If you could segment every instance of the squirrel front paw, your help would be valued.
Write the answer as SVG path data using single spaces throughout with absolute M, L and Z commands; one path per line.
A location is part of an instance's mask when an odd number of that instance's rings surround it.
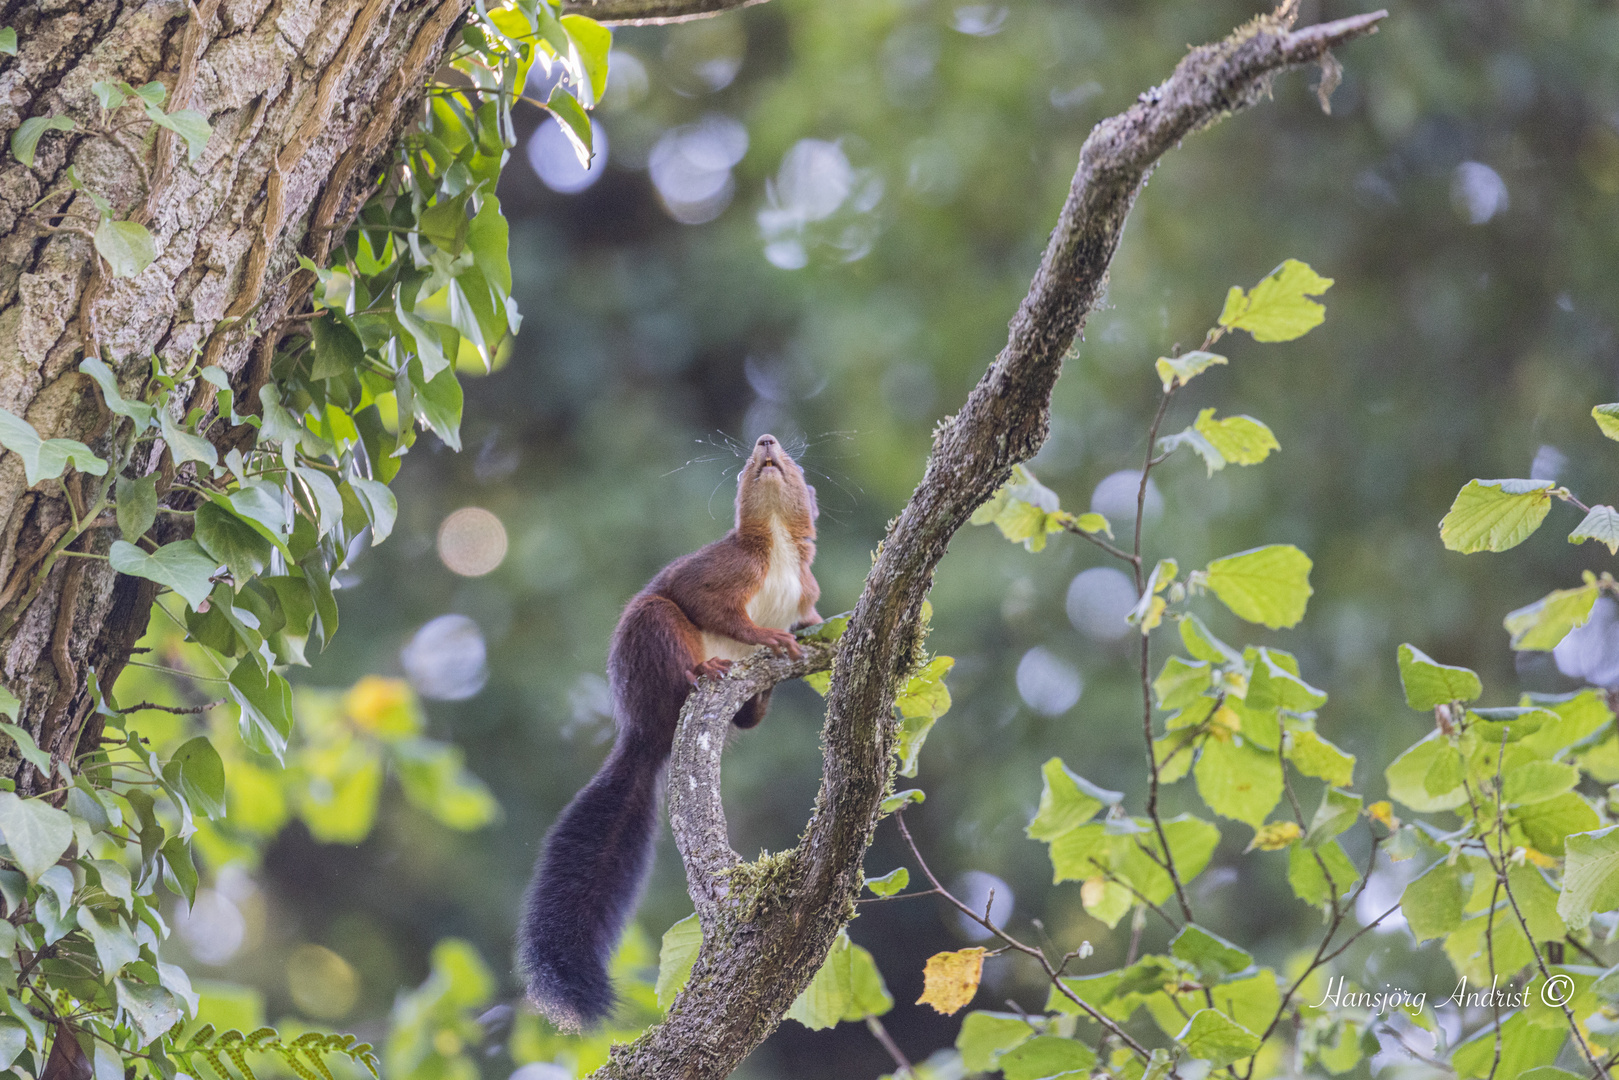
M 759 642 L 779 655 L 784 653 L 793 659 L 802 658 L 803 652 L 795 636 L 790 631 L 769 629 L 764 631 L 762 635 L 763 640 Z

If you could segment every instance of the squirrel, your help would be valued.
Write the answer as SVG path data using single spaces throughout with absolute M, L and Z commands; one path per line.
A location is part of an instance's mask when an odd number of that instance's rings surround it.
M 533 1004 L 565 1030 L 596 1026 L 616 1008 L 607 963 L 649 874 L 657 828 L 657 806 L 681 708 L 699 678 L 720 676 L 760 646 L 798 658 L 802 652 L 789 628 L 822 622 L 815 609 L 820 589 L 812 573 L 818 512 L 815 493 L 798 465 L 772 435 L 762 435 L 739 473 L 734 526 L 724 537 L 670 563 L 626 605 L 612 637 L 607 666 L 617 735 L 605 763 L 562 812 L 548 835 L 527 894 L 518 937 L 519 966 Z M 752 728 L 764 718 L 772 691 L 764 690 L 749 700 L 733 720 L 738 728 Z

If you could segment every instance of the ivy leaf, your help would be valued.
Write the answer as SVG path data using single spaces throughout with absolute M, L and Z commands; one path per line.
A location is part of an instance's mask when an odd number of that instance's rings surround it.
M 115 374 L 97 357 L 88 357 L 80 365 L 80 371 L 91 377 L 98 385 L 109 410 L 115 414 L 128 417 L 135 421 L 137 431 L 142 431 L 149 426 L 155 414 L 155 407 L 143 402 L 126 400 L 120 392 Z
M 1461 489 L 1440 525 L 1441 539 L 1447 549 L 1464 553 L 1507 550 L 1520 544 L 1540 526 L 1549 511 L 1554 481 L 1525 479 L 1475 480 Z
M 702 942 L 702 931 L 695 912 L 671 926 L 662 937 L 655 991 L 658 1006 L 666 1014 L 675 997 L 688 981 Z
M 218 563 L 223 563 L 230 571 L 238 589 L 251 579 L 263 573 L 270 561 L 273 546 L 253 526 L 220 505 L 212 501 L 202 503 L 195 512 L 194 535 L 200 546 Z
M 935 954 L 927 960 L 924 970 L 924 991 L 915 1004 L 927 1004 L 940 1014 L 951 1015 L 968 1005 L 976 995 L 980 983 L 986 950 L 980 946 Z
M 601 101 L 606 89 L 609 71 L 608 57 L 612 42 L 612 31 L 594 20 L 580 14 L 564 14 L 559 21 L 578 51 L 580 61 L 589 80 L 591 104 Z
M 1591 414 L 1603 434 L 1608 438 L 1619 441 L 1619 403 L 1614 404 L 1603 404 L 1593 407 Z
M 1185 385 L 1208 368 L 1215 365 L 1224 365 L 1228 363 L 1227 357 L 1202 350 L 1194 350 L 1176 358 L 1160 357 L 1154 365 L 1166 392 L 1176 387 Z
M 1619 511 L 1612 506 L 1599 504 L 1591 507 L 1586 516 L 1568 537 L 1569 542 L 1577 544 L 1589 540 L 1596 540 L 1609 548 L 1611 554 L 1619 555 Z
M 589 168 L 593 156 L 591 121 L 579 102 L 559 83 L 551 92 L 545 107 L 559 120 L 559 126 L 572 145 L 582 168 Z
M 91 938 L 103 979 L 119 975 L 125 966 L 140 959 L 140 946 L 115 912 L 104 912 L 99 916 L 86 904 L 78 909 L 78 923 Z
M 1235 286 L 1231 288 L 1218 322 L 1223 328 L 1247 330 L 1258 342 L 1283 342 L 1301 337 L 1323 321 L 1325 316 L 1324 305 L 1307 298 L 1322 294 L 1334 284 L 1334 280 L 1321 276 L 1300 260 L 1288 259 L 1247 293 Z
M 1463 667 L 1440 664 L 1408 642 L 1398 648 L 1398 666 L 1408 706 L 1419 711 L 1430 710 L 1439 705 L 1457 701 L 1466 702 L 1475 700 L 1482 695 L 1482 685 L 1476 673 Z
M 70 463 L 82 472 L 97 476 L 106 475 L 107 463 L 94 454 L 85 444 L 76 440 L 61 438 L 42 440 L 30 423 L 6 410 L 0 408 L 0 445 L 17 454 L 23 463 L 27 484 L 31 487 L 40 481 L 60 477 Z
M 200 111 L 188 109 L 165 113 L 148 99 L 145 106 L 146 115 L 155 123 L 174 132 L 186 141 L 188 148 L 188 162 L 195 163 L 204 151 L 212 133 L 212 129 L 206 115 Z
M 1619 909 L 1619 826 L 1611 826 L 1600 830 L 1568 836 L 1565 842 L 1565 858 L 1562 887 L 1557 906 L 1558 913 L 1570 928 L 1582 929 L 1588 924 L 1592 914 Z
M 102 217 L 94 235 L 94 246 L 107 262 L 115 277 L 133 277 L 150 265 L 156 258 L 155 242 L 150 232 L 138 222 Z
M 41 137 L 48 131 L 75 131 L 75 122 L 69 117 L 57 115 L 46 117 L 33 117 L 23 120 L 17 129 L 12 133 L 11 148 L 14 158 L 26 166 L 31 167 L 34 162 L 37 145 Z
M 1207 568 L 1207 585 L 1225 605 L 1242 619 L 1276 629 L 1295 626 L 1303 618 L 1308 600 L 1313 591 L 1308 579 L 1313 563 L 1306 554 L 1293 545 L 1269 545 L 1215 560 Z
M 1254 1054 L 1261 1047 L 1261 1040 L 1246 1028 L 1227 1017 L 1216 1009 L 1204 1008 L 1196 1012 L 1176 1037 L 1192 1057 L 1209 1061 L 1211 1068 L 1218 1069 Z
M 166 544 L 150 554 L 124 540 L 113 541 L 109 551 L 109 563 L 119 572 L 152 580 L 173 590 L 184 598 L 192 609 L 196 610 L 208 596 L 213 586 L 210 580 L 220 564 L 195 541 L 190 539 Z
M 227 688 L 240 711 L 239 725 L 243 739 L 255 751 L 271 755 L 281 760 L 293 725 L 291 688 L 280 674 L 272 670 L 262 671 L 251 657 L 245 657 L 233 668 Z
M 209 818 L 222 818 L 226 811 L 226 785 L 224 765 L 217 751 L 207 737 L 199 735 L 189 740 L 178 748 L 164 767 L 163 774 L 170 784 L 178 787 L 188 802 L 200 810 Z
M 36 768 L 43 777 L 49 777 L 52 771 L 50 755 L 39 748 L 30 732 L 16 724 L 0 723 L 0 730 L 10 736 L 17 745 L 20 756 Z M 11 713 L 15 715 L 15 705 Z
M 1024 831 L 1032 839 L 1049 842 L 1089 821 L 1101 810 L 1118 804 L 1122 799 L 1122 793 L 1102 789 L 1067 769 L 1061 758 L 1053 757 L 1042 766 L 1043 786 L 1038 811 Z
M 349 482 L 366 505 L 372 530 L 372 544 L 380 544 L 391 534 L 397 517 L 397 499 L 387 485 L 377 481 L 356 477 Z
M 463 395 L 461 386 L 452 367 L 447 366 L 424 384 L 415 378 L 415 364 L 411 373 L 415 392 L 415 406 L 417 415 L 454 451 L 459 452 L 461 448 L 459 430 L 462 413 Z
M 13 860 L 31 882 L 37 882 L 46 871 L 53 867 L 66 851 L 74 836 L 71 817 L 66 813 L 38 799 L 21 799 L 13 792 L 0 791 L 0 834 L 10 851 Z
M 884 1014 L 892 1008 L 893 1001 L 869 952 L 850 941 L 846 933 L 840 933 L 821 968 L 785 1015 L 812 1030 L 831 1028 L 841 1021 L 857 1021 Z
M 117 520 L 122 537 L 133 544 L 151 528 L 155 521 L 159 503 L 155 491 L 156 473 L 132 480 L 119 475 L 115 484 L 116 503 L 115 508 Z
M 174 997 L 162 987 L 119 978 L 114 981 L 117 1004 L 138 1032 L 140 1039 L 138 1046 L 143 1047 L 170 1030 L 184 1018 Z
M 177 465 L 184 462 L 197 462 L 210 471 L 218 464 L 218 454 L 216 448 L 205 438 L 186 431 L 172 419 L 166 411 L 160 411 L 158 416 L 162 437 L 172 452 Z
M 1600 588 L 1594 580 L 1574 589 L 1557 590 L 1531 604 L 1513 611 L 1504 618 L 1503 625 L 1510 635 L 1510 648 L 1520 651 L 1550 651 L 1572 631 L 1589 621 Z
M 17 55 L 17 36 L 15 28 L 9 27 L 0 27 L 0 54 Z
M 886 897 L 896 895 L 908 886 L 909 880 L 908 868 L 900 867 L 883 876 L 874 878 L 866 878 L 864 882 L 865 888 L 870 889 L 875 896 Z

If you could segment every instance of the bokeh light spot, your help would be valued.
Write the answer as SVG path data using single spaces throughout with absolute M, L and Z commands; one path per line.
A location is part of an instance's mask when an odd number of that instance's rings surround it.
M 609 152 L 607 132 L 599 122 L 592 120 L 592 158 L 589 168 L 582 166 L 573 144 L 554 117 L 547 116 L 530 137 L 526 149 L 529 163 L 544 184 L 553 191 L 565 194 L 581 192 L 594 184 L 605 171 Z
M 1093 567 L 1078 574 L 1071 582 L 1066 597 L 1066 611 L 1072 625 L 1083 634 L 1095 640 L 1117 640 L 1131 629 L 1125 619 L 1138 600 L 1131 579 L 1120 570 L 1110 567 Z
M 463 700 L 478 694 L 488 679 L 486 644 L 477 624 L 465 615 L 450 614 L 437 617 L 420 628 L 401 651 L 401 661 L 408 679 L 422 697 L 439 700 Z
M 466 577 L 479 577 L 494 571 L 504 559 L 508 548 L 507 533 L 499 518 L 490 511 L 476 507 L 467 507 L 454 511 L 442 522 L 437 535 L 437 550 L 442 563 L 454 573 Z
M 287 960 L 286 969 L 289 992 L 294 1002 L 305 1015 L 320 1019 L 337 1019 L 353 1010 L 359 994 L 359 978 L 353 966 L 341 956 L 326 947 L 307 943 L 298 946 Z
M 1016 680 L 1018 692 L 1029 707 L 1045 715 L 1054 716 L 1067 712 L 1079 701 L 1083 688 L 1083 680 L 1077 669 L 1042 647 L 1035 647 L 1027 651 L 1018 665 Z

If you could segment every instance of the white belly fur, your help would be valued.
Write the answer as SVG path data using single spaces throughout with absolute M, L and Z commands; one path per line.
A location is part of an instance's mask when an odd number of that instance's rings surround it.
M 801 570 L 798 547 L 780 520 L 771 519 L 772 542 L 768 571 L 757 592 L 746 606 L 746 613 L 756 625 L 777 629 L 787 629 L 798 621 L 802 590 Z M 753 653 L 759 646 L 746 644 L 725 636 L 704 632 L 702 641 L 706 657 L 739 660 Z

